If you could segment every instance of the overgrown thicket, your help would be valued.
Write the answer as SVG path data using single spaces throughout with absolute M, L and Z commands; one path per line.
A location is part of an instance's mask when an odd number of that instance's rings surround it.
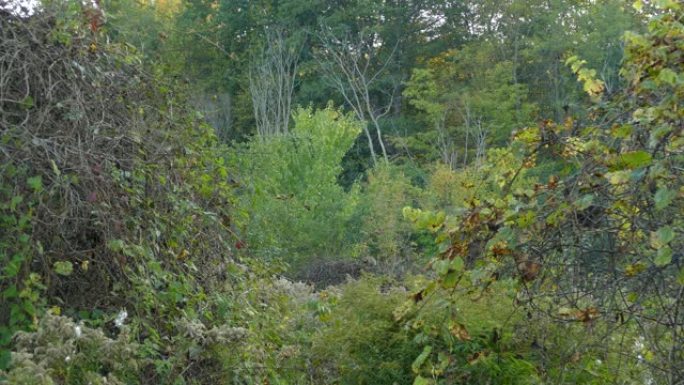
M 132 383 L 218 383 L 240 378 L 255 378 L 267 372 L 265 362 L 276 355 L 286 338 L 266 335 L 264 328 L 285 328 L 281 318 L 297 307 L 287 307 L 286 288 L 273 288 L 267 269 L 251 261 L 242 261 L 236 252 L 239 241 L 228 171 L 223 160 L 224 149 L 182 96 L 184 89 L 143 69 L 139 56 L 130 45 L 112 44 L 90 19 L 100 11 L 78 2 L 47 2 L 29 18 L 2 12 L 0 19 L 0 267 L 2 368 L 8 368 L 9 346 L 18 349 L 9 368 L 9 380 L 21 383 L 61 383 L 66 384 L 112 382 Z M 36 330 L 34 334 L 11 340 L 17 330 Z M 259 322 L 254 322 L 252 306 L 259 306 Z M 74 322 L 48 314 L 69 316 Z
M 219 148 L 210 132 L 160 80 L 141 71 L 137 56 L 127 46 L 106 44 L 106 37 L 93 32 L 81 19 L 81 5 L 71 3 L 52 8 L 26 19 L 2 15 L 2 171 L 4 270 L 4 294 L 18 301 L 31 300 L 24 289 L 42 291 L 54 301 L 50 305 L 80 308 L 98 307 L 112 310 L 125 305 L 131 297 L 146 293 L 145 282 L 136 282 L 137 268 L 143 261 L 158 263 L 158 274 L 187 276 L 192 290 L 212 289 L 223 276 L 233 253 L 227 246 L 234 237 L 230 229 L 230 196 L 226 181 L 227 173 L 215 151 Z M 18 320 L 21 314 L 32 317 L 29 304 L 12 310 Z M 192 267 L 182 260 L 193 249 Z M 138 294 L 127 291 L 137 285 Z
M 441 287 L 460 292 L 472 285 L 485 293 L 495 281 L 514 276 L 520 281 L 516 301 L 526 309 L 533 326 L 554 319 L 567 333 L 564 338 L 552 337 L 546 332 L 532 332 L 542 350 L 538 359 L 552 381 L 577 381 L 582 376 L 570 375 L 562 365 L 578 365 L 597 373 L 596 378 L 623 383 L 679 384 L 684 379 L 682 346 L 684 275 L 684 265 L 681 259 L 682 235 L 682 184 L 683 116 L 681 112 L 684 29 L 682 23 L 684 11 L 680 3 L 664 2 L 649 24 L 647 34 L 626 34 L 626 57 L 621 72 L 628 84 L 622 93 L 594 108 L 595 123 L 582 126 L 571 119 L 559 124 L 547 121 L 518 132 L 510 149 L 505 150 L 518 161 L 490 172 L 501 188 L 466 202 L 465 209 L 448 220 L 437 214 L 408 208 L 406 215 L 420 227 L 438 229 L 436 239 L 440 249 L 432 264 L 438 277 L 415 295 L 416 302 L 432 296 L 443 301 L 443 294 L 431 294 Z M 599 98 L 604 84 L 575 57 L 567 60 L 592 97 Z M 535 182 L 520 186 L 520 177 L 534 177 Z M 549 176 L 548 164 L 553 161 L 555 171 Z

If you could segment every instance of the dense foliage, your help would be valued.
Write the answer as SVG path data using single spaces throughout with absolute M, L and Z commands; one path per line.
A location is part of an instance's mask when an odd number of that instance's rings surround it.
M 0 0 L 0 384 L 416 384 L 682 384 L 684 380 L 683 140 L 684 56 L 684 6 L 675 1 L 438 0 L 422 1 L 106 1 L 45 0 L 35 6 Z

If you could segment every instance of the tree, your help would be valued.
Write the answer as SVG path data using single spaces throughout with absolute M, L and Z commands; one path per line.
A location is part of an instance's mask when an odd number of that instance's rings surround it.
M 341 160 L 361 131 L 362 123 L 331 107 L 321 110 L 298 108 L 294 114 L 294 126 L 289 135 L 275 135 L 255 138 L 244 144 L 235 148 L 230 157 L 235 169 L 240 171 L 237 178 L 244 188 L 240 197 L 240 206 L 250 213 L 246 226 L 247 241 L 259 258 L 281 258 L 297 266 L 304 262 L 330 255 L 338 255 L 348 249 L 345 226 L 354 210 L 356 195 L 344 191 L 336 179 L 341 170 Z
M 365 30 L 354 36 L 348 33 L 341 37 L 336 36 L 328 27 L 323 26 L 319 36 L 321 47 L 317 53 L 317 60 L 321 70 L 327 80 L 343 97 L 348 106 L 352 109 L 359 120 L 371 123 L 375 130 L 375 138 L 372 135 L 368 127 L 364 128 L 374 164 L 377 164 L 377 157 L 374 145 L 374 139 L 378 141 L 384 161 L 388 163 L 388 156 L 382 134 L 379 120 L 390 112 L 396 91 L 396 87 L 389 90 L 379 90 L 374 88 L 376 84 L 385 73 L 393 59 L 396 45 L 385 59 L 381 58 L 379 54 L 379 49 L 383 44 L 376 32 Z M 380 104 L 376 100 L 373 92 L 381 92 L 385 97 Z
M 465 166 L 471 161 L 479 162 L 483 160 L 487 144 L 502 145 L 514 127 L 527 124 L 532 120 L 535 106 L 527 101 L 527 90 L 525 85 L 516 83 L 512 76 L 513 63 L 504 60 L 497 62 L 495 47 L 482 42 L 468 44 L 459 50 L 451 50 L 429 60 L 425 68 L 415 69 L 411 78 L 407 83 L 404 94 L 415 108 L 425 113 L 427 118 L 434 125 L 435 139 L 442 162 L 454 168 L 459 164 Z
M 265 30 L 265 36 L 266 45 L 263 50 L 254 60 L 249 72 L 249 89 L 252 100 L 255 118 L 257 133 L 262 137 L 279 134 L 287 134 L 290 121 L 291 108 L 301 48 L 301 43 L 286 39 L 285 33 L 281 27 L 276 26 Z

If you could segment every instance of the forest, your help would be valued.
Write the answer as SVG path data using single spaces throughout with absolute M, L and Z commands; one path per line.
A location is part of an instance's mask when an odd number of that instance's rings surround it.
M 53 385 L 543 385 L 684 385 L 684 3 L 677 0 L 0 0 L 0 384 Z

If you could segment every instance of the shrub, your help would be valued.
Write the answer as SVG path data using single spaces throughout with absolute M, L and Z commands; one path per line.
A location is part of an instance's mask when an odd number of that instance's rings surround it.
M 287 308 L 296 310 L 270 285 L 272 274 L 279 269 L 278 264 L 266 265 L 237 255 L 243 241 L 237 232 L 242 215 L 233 208 L 234 197 L 223 155 L 226 150 L 183 98 L 184 88 L 150 74 L 140 64 L 139 56 L 129 46 L 109 43 L 102 30 L 92 31 L 82 18 L 85 5 L 75 2 L 48 2 L 32 16 L 25 19 L 0 11 L 0 68 L 1 84 L 8 84 L 0 101 L 0 229 L 0 368 L 7 367 L 10 347 L 22 358 L 21 337 L 12 346 L 11 337 L 19 330 L 35 330 L 37 326 L 71 328 L 70 321 L 45 315 L 49 307 L 86 325 L 100 328 L 106 337 L 116 315 L 124 308 L 130 316 L 130 338 L 136 341 L 138 369 L 118 369 L 102 355 L 85 356 L 68 365 L 47 362 L 45 382 L 94 383 L 100 366 L 122 382 L 159 383 L 208 383 L 240 381 L 272 372 L 273 366 L 248 374 L 243 371 L 270 356 L 289 340 L 273 337 Z M 59 341 L 38 337 L 31 349 L 38 351 L 51 350 L 50 344 L 81 349 L 81 340 L 49 334 Z M 16 360 L 7 377 L 30 376 L 29 369 L 41 363 Z M 246 344 L 242 350 L 235 347 L 243 328 Z M 216 316 L 222 307 L 231 309 L 229 315 Z M 113 344 L 97 337 L 103 347 Z M 39 329 L 34 336 L 49 335 Z M 246 299 L 237 293 L 251 293 Z
M 122 327 L 115 338 L 108 337 L 100 330 L 91 328 L 74 322 L 66 317 L 48 314 L 42 318 L 35 332 L 19 332 L 15 337 L 15 350 L 7 373 L 0 372 L 0 376 L 6 376 L 6 380 L 11 384 L 40 385 L 65 384 L 63 385 L 111 384 L 120 385 L 137 382 L 142 365 L 138 345 L 132 341 L 132 337 L 127 327 Z
M 311 357 L 315 383 L 363 384 L 374 385 L 408 384 L 412 382 L 411 363 L 416 355 L 420 353 L 420 347 L 412 341 L 410 335 L 394 320 L 393 311 L 406 298 L 405 290 L 384 278 L 366 277 L 357 281 L 352 281 L 342 286 L 336 291 L 325 292 L 323 302 L 330 308 L 323 318 L 324 322 L 312 338 Z
M 300 109 L 294 113 L 294 127 L 291 134 L 265 137 L 255 137 L 247 144 L 238 146 L 233 150 L 232 163 L 240 171 L 239 182 L 242 187 L 240 199 L 241 208 L 250 213 L 246 225 L 247 244 L 254 246 L 253 252 L 265 258 L 281 257 L 295 265 L 301 264 L 310 259 L 330 255 L 342 257 L 348 254 L 349 245 L 345 226 L 356 204 L 355 192 L 346 193 L 336 180 L 341 171 L 341 160 L 360 132 L 361 123 L 329 106 L 324 110 Z
M 418 190 L 410 182 L 401 169 L 388 165 L 380 165 L 369 173 L 367 182 L 360 197 L 357 214 L 360 218 L 361 226 L 361 237 L 360 242 L 366 255 L 360 257 L 371 256 L 377 260 L 386 272 L 400 272 L 411 265 L 410 261 L 412 256 L 411 236 L 411 225 L 402 218 L 402 208 L 413 202 Z

